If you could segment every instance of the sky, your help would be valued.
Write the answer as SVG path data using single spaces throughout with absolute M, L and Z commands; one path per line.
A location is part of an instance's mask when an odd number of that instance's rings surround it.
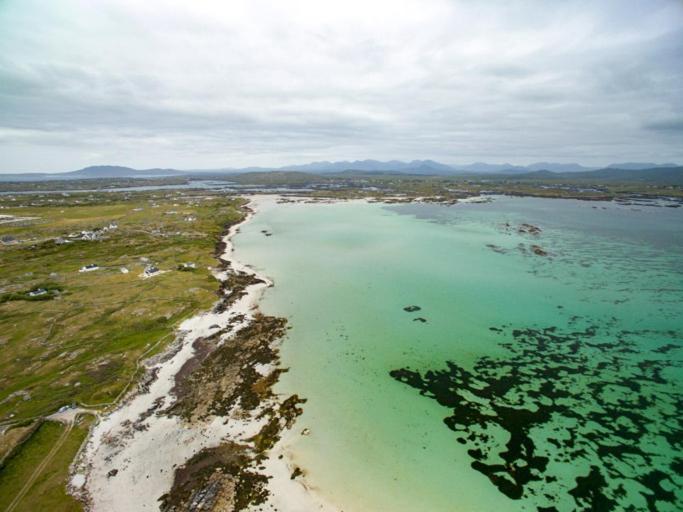
M 451 164 L 479 161 L 522 164 L 540 161 L 571 162 L 593 165 L 630 161 L 683 163 L 683 0 L 522 1 L 482 0 L 286 0 L 181 0 L 0 0 L 0 172 L 65 171 L 98 164 L 195 169 L 277 166 L 321 160 L 385 159 L 432 159 Z

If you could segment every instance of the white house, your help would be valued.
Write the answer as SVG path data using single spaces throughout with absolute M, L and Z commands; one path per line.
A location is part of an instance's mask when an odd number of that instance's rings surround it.
M 159 273 L 160 272 L 159 268 L 154 265 L 149 265 L 145 268 L 144 272 L 144 276 L 146 277 L 150 277 L 155 275 Z

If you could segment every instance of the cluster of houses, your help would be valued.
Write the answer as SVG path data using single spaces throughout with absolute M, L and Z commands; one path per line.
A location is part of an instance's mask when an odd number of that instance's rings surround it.
M 161 271 L 157 266 L 153 264 L 146 265 L 146 267 L 142 275 L 143 278 L 147 278 L 155 276 L 162 273 L 167 271 Z M 196 263 L 184 263 L 176 267 L 180 270 L 185 271 L 192 270 L 196 269 Z
M 70 243 L 76 240 L 94 241 L 102 239 L 104 234 L 110 231 L 118 228 L 118 224 L 112 221 L 109 225 L 89 231 L 82 231 L 69 234 L 67 238 L 59 237 L 55 239 L 55 243 L 60 245 Z M 165 271 L 162 271 L 146 257 L 141 257 L 140 261 L 146 265 L 140 277 L 147 278 L 159 275 Z M 80 268 L 79 272 L 83 273 L 95 271 L 101 268 L 97 263 L 90 263 Z M 196 263 L 189 262 L 178 265 L 178 270 L 191 270 L 196 269 Z M 127 267 L 120 267 L 120 272 L 127 275 L 130 271 Z M 192 216 L 185 219 L 191 221 L 196 219 Z M 177 213 L 175 212 L 165 212 L 168 213 Z
M 197 219 L 196 215 L 190 214 L 184 214 L 183 218 L 185 222 L 195 222 Z M 181 213 L 176 210 L 170 210 L 163 213 L 166 215 L 177 215 Z
M 151 263 L 146 265 L 141 277 L 146 278 L 152 277 L 162 273 L 162 271 L 154 264 Z M 98 270 L 102 267 L 94 263 L 92 263 L 84 266 L 79 269 L 79 272 L 84 273 Z M 191 270 L 196 269 L 196 263 L 184 263 L 178 266 L 178 270 Z M 129 269 L 125 267 L 120 268 L 121 273 L 125 274 L 129 274 Z M 150 261 L 146 258 L 144 258 L 145 261 Z
M 151 277 L 160 273 L 160 269 L 154 264 L 148 264 L 145 268 L 142 275 L 144 277 Z M 83 273 L 88 272 L 99 270 L 100 266 L 94 263 L 92 263 L 84 266 L 79 269 L 79 272 Z M 125 266 L 120 268 L 121 273 L 126 274 L 130 272 Z
M 59 237 L 55 239 L 55 243 L 59 245 L 70 243 L 77 240 L 86 241 L 97 241 L 102 239 L 107 232 L 118 229 L 118 226 L 116 222 L 112 222 L 109 224 L 101 228 L 96 228 L 92 230 L 84 230 L 77 232 L 70 233 L 67 238 Z

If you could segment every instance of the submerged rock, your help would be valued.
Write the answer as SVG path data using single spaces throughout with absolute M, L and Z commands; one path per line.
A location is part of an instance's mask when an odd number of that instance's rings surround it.
M 531 249 L 533 253 L 539 256 L 548 256 L 548 253 L 543 248 L 538 245 L 531 245 Z
M 506 249 L 501 247 L 494 244 L 486 244 L 487 247 L 493 251 L 500 254 L 504 254 L 508 252 L 507 251 Z
M 411 305 L 403 308 L 404 311 L 407 312 L 413 312 L 420 311 L 422 308 L 419 306 L 415 305 Z
M 522 234 L 539 235 L 542 231 L 540 227 L 530 224 L 526 223 L 522 223 L 518 228 L 517 231 Z

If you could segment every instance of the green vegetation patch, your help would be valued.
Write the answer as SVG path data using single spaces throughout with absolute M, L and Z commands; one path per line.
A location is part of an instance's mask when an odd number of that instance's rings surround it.
M 67 404 L 98 406 L 114 402 L 136 377 L 139 360 L 163 349 L 180 322 L 215 303 L 218 283 L 211 273 L 216 266 L 215 248 L 227 226 L 241 219 L 241 199 L 192 191 L 9 196 L 0 197 L 1 214 L 33 219 L 27 223 L 0 224 L 0 239 L 11 239 L 13 243 L 0 245 L 0 421 L 16 421 L 48 414 Z
M 81 504 L 68 494 L 66 489 L 70 464 L 86 437 L 91 419 L 80 420 L 71 428 L 61 423 L 49 421 L 43 423 L 0 468 L 0 509 L 5 510 L 22 490 L 26 492 L 15 505 L 14 512 L 45 510 L 57 512 L 78 511 L 82 510 Z M 38 469 L 42 469 L 35 476 L 33 483 L 28 488 L 22 489 Z M 52 454 L 50 460 L 41 468 L 40 466 L 48 454 Z

